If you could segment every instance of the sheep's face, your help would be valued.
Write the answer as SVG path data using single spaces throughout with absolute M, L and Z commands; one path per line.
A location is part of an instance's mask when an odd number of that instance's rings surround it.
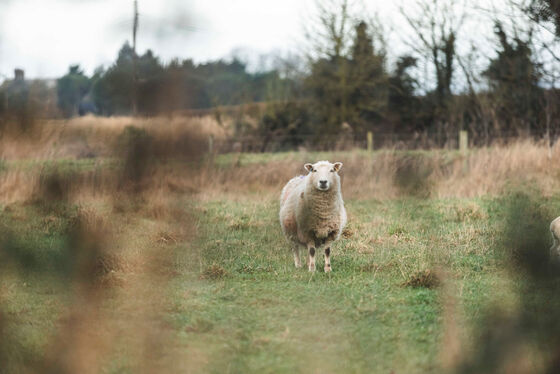
M 343 164 L 341 162 L 337 162 L 333 164 L 327 161 L 321 161 L 314 164 L 306 164 L 304 165 L 306 169 L 310 174 L 310 181 L 317 190 L 324 191 L 328 191 L 334 185 L 338 186 L 339 182 L 339 178 L 338 171 L 341 169 Z

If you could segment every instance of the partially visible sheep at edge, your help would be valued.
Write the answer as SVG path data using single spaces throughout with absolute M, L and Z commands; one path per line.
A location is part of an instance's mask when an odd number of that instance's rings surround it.
M 550 226 L 550 230 L 553 238 L 553 244 L 550 250 L 550 253 L 551 257 L 556 258 L 560 257 L 560 217 L 559 217 L 552 221 L 552 222 Z
M 331 272 L 330 255 L 331 244 L 339 238 L 347 221 L 347 216 L 342 197 L 339 172 L 343 163 L 337 162 L 333 164 L 327 161 L 320 161 L 314 164 L 304 164 L 305 169 L 309 172 L 306 176 L 299 176 L 292 179 L 283 188 L 280 199 L 280 210 L 279 215 L 283 233 L 291 244 L 296 268 L 301 268 L 300 249 L 301 245 L 308 249 L 308 268 L 310 272 L 315 272 L 315 251 L 324 248 L 325 263 L 324 268 L 325 272 Z

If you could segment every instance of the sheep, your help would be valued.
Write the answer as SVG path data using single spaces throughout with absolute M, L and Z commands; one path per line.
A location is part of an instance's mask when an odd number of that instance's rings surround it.
M 305 169 L 309 172 L 306 176 L 301 175 L 290 180 L 283 188 L 280 199 L 280 209 L 279 216 L 282 230 L 292 249 L 296 268 L 301 268 L 300 251 L 300 246 L 306 247 L 308 251 L 308 271 L 315 272 L 315 256 L 316 250 L 324 248 L 324 256 L 325 260 L 324 271 L 328 272 L 332 271 L 330 260 L 331 246 L 334 241 L 338 240 L 347 221 L 347 216 L 342 197 L 339 172 L 343 165 L 340 161 L 333 164 L 327 161 L 320 161 L 314 164 L 304 164 Z
M 550 249 L 550 253 L 551 257 L 556 258 L 560 257 L 560 217 L 559 217 L 552 221 L 552 222 L 550 226 L 550 230 L 553 238 L 553 244 L 551 248 Z

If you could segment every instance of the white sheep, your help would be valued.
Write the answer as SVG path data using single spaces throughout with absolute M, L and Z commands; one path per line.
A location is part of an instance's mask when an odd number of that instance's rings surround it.
M 550 250 L 550 253 L 552 257 L 558 258 L 560 255 L 560 217 L 559 217 L 552 221 L 552 222 L 550 226 L 550 230 L 553 238 L 553 244 Z
M 296 267 L 301 267 L 300 252 L 300 246 L 306 247 L 308 251 L 308 268 L 311 272 L 315 271 L 315 250 L 324 248 L 325 263 L 324 268 L 325 272 L 331 272 L 330 255 L 330 247 L 340 236 L 347 220 L 347 216 L 341 193 L 340 177 L 338 173 L 343 164 L 339 162 L 333 164 L 327 161 L 321 161 L 314 164 L 305 164 L 305 168 L 309 173 L 305 176 L 299 176 L 292 179 L 286 184 L 282 191 L 280 201 L 280 220 L 283 232 L 287 239 L 291 243 Z

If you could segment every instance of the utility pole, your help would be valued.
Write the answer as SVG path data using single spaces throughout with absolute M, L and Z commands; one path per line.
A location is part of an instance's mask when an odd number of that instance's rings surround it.
M 137 36 L 137 32 L 139 24 L 138 1 L 134 0 L 134 9 L 133 32 L 133 82 L 132 103 L 132 107 L 133 115 L 136 116 L 138 111 L 137 105 L 138 95 L 138 84 L 137 63 L 136 42 Z

